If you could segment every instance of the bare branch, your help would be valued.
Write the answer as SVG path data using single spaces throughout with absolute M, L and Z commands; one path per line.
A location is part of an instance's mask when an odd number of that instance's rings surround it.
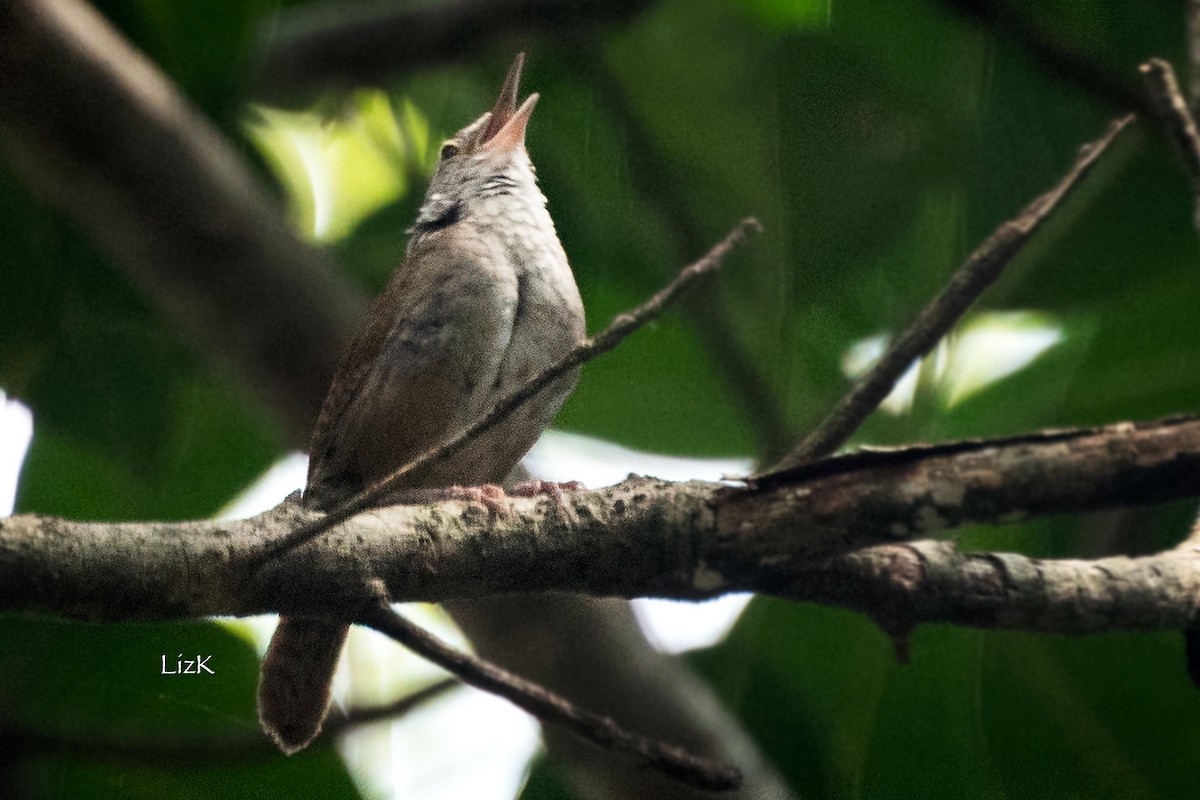
M 1001 225 L 951 277 L 945 289 L 926 306 L 909 326 L 892 343 L 882 356 L 839 402 L 823 422 L 768 472 L 787 470 L 830 454 L 845 443 L 887 396 L 912 362 L 929 351 L 954 325 L 970 306 L 998 277 L 1034 234 L 1093 167 L 1119 133 L 1132 121 L 1131 116 L 1112 123 L 1100 139 L 1083 147 L 1072 168 L 1050 191 L 1034 200 L 1015 218 Z
M 737 789 L 743 781 L 738 770 L 691 755 L 680 748 L 627 732 L 611 720 L 581 709 L 563 697 L 506 671 L 495 665 L 455 649 L 409 621 L 385 603 L 381 603 L 362 615 L 358 621 L 387 635 L 419 655 L 449 671 L 465 683 L 503 697 L 544 722 L 566 726 L 577 735 L 599 746 L 633 755 L 640 763 L 693 787 L 709 790 Z
M 359 706 L 351 708 L 342 714 L 332 713 L 323 725 L 320 737 L 329 738 L 351 729 L 381 721 L 394 721 L 405 716 L 430 701 L 442 696 L 452 689 L 462 685 L 457 678 L 445 678 L 404 696 L 390 703 L 374 706 Z M 268 740 L 268 748 L 277 757 L 279 753 L 278 746 Z
M 19 516 L 0 520 L 0 611 L 53 613 L 93 620 L 155 620 L 277 612 L 352 621 L 367 601 L 366 583 L 381 580 L 394 601 L 443 601 L 509 593 L 558 591 L 622 597 L 654 596 L 696 599 L 738 590 L 797 597 L 799 582 L 816 584 L 831 560 L 856 550 L 974 524 L 1006 524 L 1042 516 L 1166 502 L 1200 495 L 1200 418 L 1187 417 L 1151 423 L 1033 434 L 1029 436 L 855 454 L 808 465 L 746 490 L 705 482 L 673 483 L 636 477 L 598 492 L 567 492 L 561 505 L 548 498 L 508 498 L 502 515 L 492 515 L 481 505 L 452 500 L 431 506 L 393 506 L 357 516 L 327 537 L 269 563 L 253 579 L 241 568 L 269 540 L 321 516 L 293 501 L 252 520 L 178 523 L 77 523 L 49 517 Z M 1114 582 L 1112 593 L 1134 591 Z
M 749 232 L 761 229 L 755 219 L 745 219 L 701 259 L 686 267 L 665 287 L 632 311 L 619 315 L 603 331 L 579 344 L 557 362 L 531 378 L 521 387 L 496 403 L 492 408 L 458 433 L 424 452 L 389 475 L 335 507 L 323 518 L 297 529 L 283 539 L 268 546 L 255 560 L 256 565 L 265 563 L 313 539 L 337 524 L 374 505 L 400 485 L 404 477 L 437 461 L 454 455 L 481 434 L 500 422 L 541 390 L 574 368 L 616 347 L 628 336 L 660 315 L 674 298 L 696 279 L 719 268 L 732 249 L 741 243 Z
M 783 596 L 861 611 L 877 621 L 888 633 L 904 633 L 920 624 L 940 623 L 981 628 L 1077 635 L 1119 631 L 1186 630 L 1200 610 L 1200 550 L 1189 548 L 1141 558 L 1116 557 L 1091 560 L 1045 560 L 1012 553 L 963 553 L 950 541 L 924 541 L 875 546 L 839 556 L 820 568 L 798 574 L 794 582 L 779 592 Z
M 1162 128 L 1177 148 L 1192 183 L 1194 196 L 1193 225 L 1200 230 L 1200 133 L 1187 103 L 1181 94 L 1174 70 L 1169 63 L 1161 59 L 1153 58 L 1141 65 L 1139 69 L 1144 78 L 1152 104 Z

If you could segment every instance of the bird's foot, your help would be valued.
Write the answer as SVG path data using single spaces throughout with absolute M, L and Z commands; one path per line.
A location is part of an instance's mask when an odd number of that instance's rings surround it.
M 504 502 L 507 498 L 505 491 L 501 486 L 494 484 L 484 484 L 477 486 L 452 486 L 442 491 L 448 492 L 444 499 L 455 499 L 482 504 L 487 508 L 490 516 L 494 518 L 506 516 L 508 512 Z
M 525 497 L 550 496 L 557 506 L 563 506 L 563 491 L 572 491 L 586 488 L 580 481 L 557 482 L 534 479 L 516 484 L 506 492 L 500 485 L 486 484 L 475 486 L 455 486 L 436 488 L 401 489 L 388 498 L 394 504 L 426 504 L 449 500 L 455 500 L 482 504 L 493 518 L 507 516 L 508 509 L 505 501 L 510 497 Z
M 515 485 L 508 490 L 509 496 L 532 497 L 543 495 L 551 497 L 559 507 L 563 504 L 563 491 L 573 491 L 587 488 L 579 481 L 556 482 L 537 479 L 532 479 Z
M 507 513 L 504 503 L 507 497 L 503 488 L 494 484 L 484 484 L 476 486 L 454 486 L 434 488 L 409 488 L 401 489 L 388 496 L 388 502 L 395 504 L 414 505 L 425 505 L 450 500 L 456 500 L 473 503 L 478 503 L 486 507 L 492 517 L 504 517 Z

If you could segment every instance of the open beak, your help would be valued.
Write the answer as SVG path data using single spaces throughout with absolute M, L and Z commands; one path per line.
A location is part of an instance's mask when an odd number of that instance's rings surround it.
M 536 92 L 527 98 L 518 109 L 517 102 L 519 83 L 525 54 L 519 53 L 515 58 L 509 70 L 481 137 L 481 148 L 501 152 L 512 152 L 524 146 L 524 137 L 529 118 L 538 99 Z

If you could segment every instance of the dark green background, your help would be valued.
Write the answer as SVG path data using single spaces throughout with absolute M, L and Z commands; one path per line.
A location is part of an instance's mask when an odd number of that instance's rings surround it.
M 499 41 L 470 60 L 405 76 L 386 89 L 427 113 L 438 136 L 481 111 L 516 49 L 528 53 L 526 86 L 541 93 L 528 144 L 595 328 L 642 298 L 746 215 L 759 216 L 766 231 L 692 302 L 589 367 L 557 425 L 643 449 L 690 455 L 758 455 L 787 446 L 766 415 L 746 413 L 740 391 L 696 324 L 721 317 L 790 435 L 812 424 L 846 386 L 840 362 L 850 344 L 902 325 L 983 238 L 1061 176 L 1079 148 L 1122 111 L 1042 68 L 1018 45 L 949 15 L 934 2 L 670 0 L 623 22 L 557 37 L 552 30 Z M 807 797 L 1187 797 L 1200 779 L 1200 693 L 1186 681 L 1179 635 L 1119 635 L 1070 639 L 928 627 L 914 635 L 912 665 L 898 667 L 882 634 L 857 615 L 757 600 L 724 644 L 691 657 L 796 787 Z M 0 385 L 35 409 L 36 430 L 19 493 L 19 509 L 94 519 L 187 518 L 212 514 L 285 449 L 268 415 L 247 392 L 154 314 L 69 222 L 41 205 L 8 170 L 0 172 Z M 934 391 L 919 392 L 912 414 L 873 418 L 859 438 L 872 444 L 998 435 L 1044 427 L 1112 422 L 1195 410 L 1200 388 L 1200 278 L 1189 184 L 1164 138 L 1140 121 L 980 304 L 979 310 L 1033 310 L 1055 318 L 1067 339 L 1024 370 L 948 410 Z M 0 718 L 48 732 L 82 730 L 129 737 L 253 730 L 253 653 L 246 643 L 213 626 L 87 626 L 9 619 L 0 621 Z M 260 27 L 300 2 L 109 0 L 98 5 L 260 166 L 242 126 Z M 356 791 L 330 749 L 288 761 L 180 771 L 81 760 L 55 753 L 11 754 L 0 778 L 36 797 L 353 796 Z M 1021 4 L 1038 27 L 1136 88 L 1136 64 L 1155 54 L 1182 63 L 1183 2 L 1057 1 Z M 1182 534 L 1191 509 L 1175 507 L 961 533 L 964 544 L 1051 556 L 1153 551 Z M 344 270 L 370 290 L 381 286 L 403 250 L 405 228 L 420 197 L 410 192 L 335 246 Z M 214 653 L 229 669 L 203 686 L 156 677 L 144 661 L 181 648 Z M 525 797 L 562 797 L 553 771 L 537 766 Z M 337 97 L 295 98 L 339 108 Z

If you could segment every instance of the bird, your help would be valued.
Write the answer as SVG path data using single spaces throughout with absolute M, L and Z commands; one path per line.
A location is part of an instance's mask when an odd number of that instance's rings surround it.
M 539 96 L 536 92 L 517 105 L 524 55 L 516 55 L 492 108 L 441 144 L 436 167 L 409 235 L 405 256 L 384 291 L 374 300 L 341 360 L 326 395 L 310 440 L 308 477 L 301 503 L 308 508 L 327 511 L 468 425 L 500 399 L 584 341 L 585 317 L 580 294 L 525 146 L 526 129 Z M 259 717 L 263 729 L 288 755 L 306 747 L 319 733 L 330 703 L 332 679 L 348 630 L 347 624 L 318 618 L 281 616 L 262 665 L 258 694 Z M 577 369 L 551 384 L 461 451 L 408 475 L 384 503 L 425 501 L 453 494 L 462 487 L 487 486 L 496 491 L 551 422 L 579 379 Z

